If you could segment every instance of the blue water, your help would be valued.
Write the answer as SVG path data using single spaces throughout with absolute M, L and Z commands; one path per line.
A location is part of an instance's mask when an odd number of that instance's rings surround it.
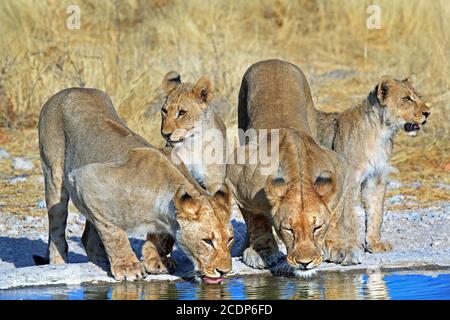
M 91 300 L 95 299 L 106 300 L 144 300 L 167 299 L 187 300 L 208 299 L 347 299 L 412 299 L 416 300 L 425 299 L 450 299 L 450 274 L 434 272 L 421 274 L 379 273 L 366 274 L 360 273 L 330 273 L 326 272 L 318 275 L 311 279 L 286 278 L 267 275 L 259 275 L 230 278 L 220 285 L 201 285 L 183 281 L 174 282 L 162 281 L 109 283 L 105 284 L 89 284 L 78 286 L 49 286 L 20 288 L 4 290 L 0 290 L 0 300 L 18 299 L 55 300 L 67 299 L 72 300 Z

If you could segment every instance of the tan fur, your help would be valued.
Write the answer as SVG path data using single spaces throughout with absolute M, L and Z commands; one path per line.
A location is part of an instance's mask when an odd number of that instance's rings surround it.
M 210 163 L 202 160 L 206 148 L 210 148 L 216 141 L 207 133 L 213 130 L 218 133 L 223 142 L 217 146 L 222 146 L 223 159 L 225 159 L 226 135 L 226 129 L 224 124 L 220 117 L 214 113 L 208 105 L 212 96 L 213 86 L 211 81 L 206 77 L 201 77 L 195 84 L 181 83 L 180 75 L 177 72 L 173 71 L 167 74 L 164 78 L 162 87 L 164 88 L 167 96 L 161 110 L 162 116 L 161 131 L 162 137 L 167 140 L 167 145 L 173 148 L 174 153 L 184 162 L 192 176 L 204 187 L 211 193 L 216 192 L 219 187 L 224 183 L 225 177 L 226 165 L 224 160 L 219 163 Z M 192 142 L 195 137 L 200 137 L 202 148 L 193 152 Z M 187 161 L 188 155 L 194 155 L 193 161 Z
M 227 169 L 227 177 L 233 186 L 236 199 L 246 220 L 250 239 L 249 248 L 244 251 L 244 262 L 252 267 L 263 268 L 277 261 L 278 248 L 271 231 L 272 225 L 287 248 L 287 263 L 297 270 L 308 270 L 318 266 L 324 259 L 346 265 L 360 262 L 360 246 L 357 240 L 346 235 L 343 229 L 346 209 L 345 204 L 342 200 L 345 193 L 352 193 L 348 189 L 346 163 L 331 149 L 320 147 L 310 136 L 311 132 L 306 121 L 307 116 L 298 111 L 298 102 L 307 103 L 301 83 L 303 75 L 293 71 L 291 66 L 275 60 L 253 64 L 244 74 L 240 90 L 238 111 L 239 129 L 280 129 L 280 162 L 274 177 L 268 177 L 261 174 L 261 164 L 229 165 Z
M 389 76 L 382 76 L 374 89 L 362 103 L 341 113 L 326 113 L 315 109 L 311 96 L 308 82 L 300 69 L 296 66 L 287 62 L 276 60 L 260 62 L 268 70 L 275 73 L 279 70 L 283 70 L 285 86 L 287 88 L 282 94 L 292 103 L 284 115 L 288 116 L 293 127 L 298 128 L 298 123 L 301 123 L 300 130 L 306 121 L 311 129 L 312 136 L 324 147 L 331 148 L 344 157 L 349 166 L 350 174 L 349 188 L 353 191 L 346 194 L 345 199 L 347 209 L 345 223 L 347 236 L 355 239 L 359 238 L 359 228 L 358 221 L 355 215 L 355 208 L 362 201 L 366 214 L 366 229 L 365 246 L 367 251 L 376 252 L 391 250 L 391 244 L 381 241 L 380 234 L 383 212 L 383 207 L 387 176 L 390 170 L 389 160 L 392 151 L 394 135 L 401 129 L 406 129 L 405 124 L 423 125 L 430 113 L 429 107 L 423 102 L 414 86 L 412 79 L 396 80 Z M 290 79 L 286 74 L 295 74 Z M 408 133 L 414 135 L 417 131 Z
M 103 92 L 93 89 L 70 88 L 62 91 L 51 97 L 42 109 L 39 125 L 39 138 L 45 183 L 46 199 L 49 216 L 49 262 L 53 264 L 67 262 L 67 243 L 65 237 L 65 228 L 67 216 L 67 203 L 70 197 L 77 208 L 88 220 L 83 239 L 90 261 L 106 256 L 98 242 L 103 244 L 114 278 L 131 280 L 141 278 L 145 272 L 158 273 L 172 271 L 175 263 L 168 257 L 175 241 L 184 249 L 193 262 L 199 276 L 218 277 L 231 270 L 230 248 L 232 239 L 230 192 L 225 184 L 213 195 L 206 194 L 200 186 L 183 173 L 184 168 L 178 168 L 170 161 L 166 152 L 155 149 L 143 139 L 126 127 L 115 111 L 110 98 Z M 147 232 L 147 240 L 142 250 L 142 264 L 130 247 L 128 234 L 136 231 Z M 212 241 L 213 245 L 205 243 L 205 239 Z
M 398 131 L 405 128 L 406 124 L 414 124 L 418 127 L 425 123 L 430 113 L 430 109 L 422 100 L 417 92 L 411 79 L 407 77 L 404 81 L 396 80 L 389 76 L 382 76 L 374 89 L 362 103 L 341 113 L 327 114 L 312 108 L 314 116 L 307 120 L 315 129 L 317 139 L 323 144 L 332 148 L 347 159 L 354 173 L 352 185 L 353 184 L 357 192 L 353 201 L 354 205 L 358 205 L 362 201 L 366 214 L 366 226 L 365 247 L 368 252 L 378 252 L 391 250 L 392 246 L 386 242 L 382 242 L 380 235 L 383 216 L 383 208 L 387 177 L 391 169 L 389 162 L 393 146 L 393 139 Z M 416 135 L 418 131 L 411 131 L 409 135 Z M 358 225 L 354 229 L 357 233 Z

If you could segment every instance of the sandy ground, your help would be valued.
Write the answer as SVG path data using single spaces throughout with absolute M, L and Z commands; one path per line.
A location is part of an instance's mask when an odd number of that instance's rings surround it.
M 70 212 L 67 230 L 67 236 L 69 244 L 69 264 L 56 266 L 34 266 L 32 255 L 45 255 L 47 244 L 47 231 L 48 225 L 47 218 L 42 216 L 23 216 L 1 212 L 0 206 L 0 289 L 22 286 L 54 284 L 78 284 L 84 282 L 115 281 L 109 276 L 107 271 L 93 264 L 88 262 L 80 239 L 84 226 L 84 217 L 75 212 Z M 427 208 L 386 212 L 382 236 L 393 244 L 395 250 L 389 253 L 375 254 L 364 253 L 363 264 L 347 267 L 325 263 L 318 268 L 318 272 L 357 270 L 398 269 L 421 268 L 427 267 L 450 268 L 450 202 L 437 202 Z M 245 237 L 245 225 L 239 217 L 235 216 L 233 222 L 235 233 L 236 243 L 233 249 L 234 262 L 232 275 L 254 274 L 268 271 L 255 270 L 246 266 L 240 261 Z M 176 248 L 173 254 L 178 263 L 178 268 L 175 274 L 171 275 L 148 276 L 145 280 L 178 280 L 188 273 L 192 266 L 186 257 Z M 139 254 L 143 240 L 132 237 L 131 241 L 133 249 Z M 386 200 L 392 202 L 399 201 L 402 197 L 397 196 Z M 389 186 L 395 188 L 395 182 Z M 364 217 L 360 213 L 361 223 Z
M 78 284 L 84 282 L 114 281 L 106 270 L 88 262 L 80 238 L 84 228 L 85 218 L 74 210 L 70 209 L 66 235 L 69 243 L 69 264 L 54 266 L 35 266 L 32 255 L 45 255 L 47 247 L 47 237 L 48 223 L 46 215 L 45 203 L 42 192 L 43 178 L 40 172 L 37 158 L 15 158 L 0 147 L 0 163 L 7 174 L 0 174 L 1 187 L 4 192 L 0 193 L 0 289 L 24 286 L 55 284 Z M 423 202 L 411 195 L 405 195 L 400 192 L 406 188 L 420 188 L 420 181 L 409 185 L 404 185 L 399 181 L 393 180 L 388 183 L 388 192 L 391 196 L 386 199 L 386 206 L 391 209 L 386 211 L 382 234 L 383 238 L 391 242 L 394 247 L 394 252 L 379 254 L 364 253 L 362 264 L 348 267 L 325 263 L 318 268 L 318 272 L 358 270 L 399 269 L 411 269 L 427 267 L 450 268 L 450 200 L 427 203 L 425 207 Z M 233 220 L 234 231 L 236 241 L 232 251 L 234 261 L 232 275 L 254 274 L 271 271 L 255 270 L 244 265 L 241 261 L 246 232 L 245 223 L 235 210 Z M 148 276 L 146 280 L 180 280 L 192 270 L 192 265 L 179 249 L 175 248 L 174 255 L 178 265 L 177 270 L 173 275 Z M 131 245 L 139 257 L 143 241 L 142 236 L 131 238 Z M 447 194 L 450 189 L 450 185 L 443 183 L 434 186 L 436 192 Z M 362 227 L 364 219 L 361 209 L 359 214 Z M 409 209 L 393 210 L 399 205 L 404 206 Z

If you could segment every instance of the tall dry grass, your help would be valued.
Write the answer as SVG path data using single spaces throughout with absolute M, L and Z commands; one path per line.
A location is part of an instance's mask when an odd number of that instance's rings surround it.
M 193 81 L 204 73 L 212 78 L 216 87 L 216 97 L 227 100 L 231 106 L 223 112 L 227 125 L 235 125 L 236 102 L 241 76 L 247 67 L 258 60 L 275 57 L 289 60 L 302 67 L 311 83 L 314 98 L 321 109 L 341 110 L 363 99 L 382 74 L 390 74 L 399 78 L 415 72 L 418 80 L 418 86 L 427 100 L 433 104 L 433 113 L 424 135 L 416 139 L 398 138 L 393 163 L 408 171 L 411 179 L 449 180 L 448 171 L 440 168 L 450 162 L 449 132 L 450 42 L 450 2 L 446 0 L 384 0 L 372 1 L 350 0 L 247 1 L 191 0 L 76 0 L 81 9 L 81 30 L 66 29 L 66 8 L 75 2 L 71 0 L 11 0 L 0 2 L 0 128 L 20 129 L 35 126 L 41 106 L 51 95 L 64 88 L 72 86 L 96 87 L 105 91 L 111 96 L 120 113 L 132 128 L 158 146 L 161 142 L 158 131 L 160 116 L 150 110 L 148 118 L 143 115 L 158 95 L 158 88 L 164 74 L 171 70 L 179 70 L 186 81 Z M 367 7 L 374 2 L 381 7 L 381 30 L 366 29 Z M 420 162 L 433 171 L 411 169 Z M 331 70 L 348 76 L 326 76 Z

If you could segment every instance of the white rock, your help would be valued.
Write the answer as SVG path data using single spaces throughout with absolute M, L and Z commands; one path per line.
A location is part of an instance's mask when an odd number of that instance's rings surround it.
M 436 183 L 438 184 L 434 184 L 433 187 L 433 188 L 437 188 L 446 190 L 450 190 L 450 184 L 442 183 Z
M 396 195 L 388 199 L 387 198 L 388 203 L 393 204 L 399 203 L 405 200 L 405 196 L 401 194 L 397 194 L 399 195 Z
M 16 177 L 12 179 L 8 182 L 11 184 L 14 184 L 23 183 L 27 181 L 27 178 L 23 177 Z
M 25 219 L 26 222 L 30 223 L 34 222 L 35 218 L 34 220 L 34 217 L 30 216 L 27 216 Z
M 13 161 L 13 168 L 16 170 L 24 170 L 28 171 L 33 169 L 33 165 L 31 161 L 21 158 L 14 158 Z
M 40 200 L 42 201 L 39 201 L 37 205 L 38 209 L 45 209 L 46 207 L 46 201 L 44 200 Z
M 390 180 L 392 181 L 388 181 L 387 186 L 388 189 L 397 189 L 402 187 L 402 183 L 400 181 L 396 180 Z
M 2 148 L 0 148 L 0 160 L 9 158 L 10 156 L 10 155 L 7 151 Z

